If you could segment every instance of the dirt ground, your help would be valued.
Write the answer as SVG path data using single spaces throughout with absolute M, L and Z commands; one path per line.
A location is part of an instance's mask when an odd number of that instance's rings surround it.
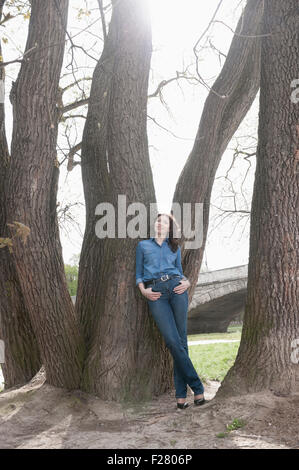
M 0 392 L 0 448 L 36 449 L 40 448 L 79 449 L 97 448 L 102 449 L 166 449 L 261 448 L 265 449 L 280 448 L 299 448 L 299 394 L 287 398 L 277 397 L 268 392 L 224 399 L 213 399 L 220 384 L 216 382 L 211 382 L 205 386 L 205 397 L 210 401 L 203 406 L 197 407 L 193 406 L 193 395 L 191 390 L 188 391 L 188 400 L 191 406 L 185 410 L 177 409 L 173 392 L 161 396 L 148 403 L 139 405 L 131 404 L 124 405 L 106 401 L 79 391 L 69 392 L 46 384 L 43 372 L 39 372 L 29 383 L 22 387 Z M 230 431 L 223 438 L 215 436 L 226 431 L 226 425 L 231 423 L 236 418 L 244 420 L 246 425 L 236 430 Z

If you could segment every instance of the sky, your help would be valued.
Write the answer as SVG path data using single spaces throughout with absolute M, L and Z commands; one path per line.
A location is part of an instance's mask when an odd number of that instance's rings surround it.
M 214 270 L 248 263 L 250 222 L 249 215 L 234 215 L 223 220 L 219 209 L 235 209 L 250 210 L 255 167 L 255 157 L 246 160 L 241 155 L 237 158 L 227 177 L 225 176 L 232 163 L 234 149 L 238 146 L 253 153 L 256 144 L 258 111 L 258 95 L 250 110 L 224 154 L 216 174 L 211 200 L 210 223 L 202 270 Z M 152 120 L 148 119 L 148 131 L 150 158 L 159 211 L 169 212 L 176 183 L 192 148 L 208 90 L 203 85 L 185 80 L 179 80 L 164 87 L 163 95 L 164 105 L 158 98 L 148 99 L 148 115 L 155 119 L 161 127 L 157 126 Z M 220 0 L 201 1 L 197 0 L 149 0 L 152 29 L 153 50 L 149 83 L 149 94 L 153 92 L 161 81 L 171 78 L 188 67 L 190 74 L 195 74 L 195 59 L 193 47 L 207 27 L 218 5 Z M 199 63 L 200 74 L 210 88 L 221 70 L 223 59 L 211 48 L 211 44 L 225 55 L 228 51 L 236 24 L 246 2 L 238 0 L 223 0 L 215 18 L 219 22 L 213 23 L 200 42 Z M 91 58 L 76 49 L 76 61 L 82 69 L 82 74 L 92 76 L 93 69 L 102 49 L 100 22 L 96 0 L 70 0 L 68 30 L 76 42 L 88 47 Z M 75 202 L 79 204 L 71 209 L 71 213 L 77 224 L 65 223 L 60 230 L 64 261 L 70 264 L 74 255 L 79 255 L 84 232 L 85 216 L 81 170 L 79 164 L 69 173 L 64 163 L 60 169 L 58 200 L 61 206 Z M 9 60 L 18 56 L 25 46 L 28 21 L 20 18 L 6 28 L 7 43 L 3 44 L 4 59 Z M 7 66 L 6 91 L 6 129 L 9 142 L 11 138 L 12 124 L 11 106 L 8 97 L 12 80 L 17 76 L 19 65 Z M 78 119 L 76 129 L 68 119 L 70 142 L 74 144 L 81 141 L 84 119 Z M 66 53 L 62 75 L 61 85 L 69 83 L 70 78 L 69 71 L 65 67 L 69 62 L 69 54 Z M 59 146 L 65 149 L 64 126 L 60 127 Z M 65 104 L 77 97 L 76 91 L 72 90 L 69 94 L 65 93 Z M 81 82 L 81 86 L 88 93 L 91 81 Z M 237 193 L 236 199 L 233 198 L 232 185 Z M 85 27 L 92 23 L 92 28 L 82 32 Z M 80 7 L 86 12 L 80 14 Z

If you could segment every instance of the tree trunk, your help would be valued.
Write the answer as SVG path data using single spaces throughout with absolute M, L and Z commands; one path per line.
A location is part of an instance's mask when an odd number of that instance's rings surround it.
M 236 32 L 222 69 L 206 100 L 196 137 L 195 143 L 181 174 L 177 184 L 173 199 L 183 207 L 183 202 L 190 203 L 203 203 L 203 242 L 201 247 L 197 249 L 182 249 L 182 264 L 185 275 L 189 278 L 191 285 L 189 289 L 189 301 L 191 302 L 198 277 L 203 256 L 208 228 L 210 199 L 215 176 L 221 157 L 227 146 L 252 104 L 259 88 L 260 74 L 260 38 L 258 37 L 263 7 L 263 3 L 259 0 L 248 0 L 247 4 L 236 28 Z M 194 208 L 192 208 L 192 216 L 194 221 Z
M 23 296 L 25 307 L 28 311 L 46 372 L 47 382 L 55 386 L 70 388 L 78 388 L 80 381 L 84 355 L 83 339 L 67 287 L 58 228 L 56 210 L 56 196 L 59 170 L 57 166 L 56 147 L 58 120 L 58 113 L 56 105 L 59 80 L 63 56 L 68 7 L 68 0 L 53 1 L 31 0 L 32 7 L 26 51 L 32 50 L 22 63 L 20 72 L 11 92 L 11 98 L 13 106 L 13 129 L 7 197 L 7 219 L 11 225 L 9 234 L 14 235 L 12 259 L 15 265 Z M 24 237 L 17 235 L 15 222 L 23 224 L 20 228 Z M 26 235 L 26 227 L 30 228 L 30 233 Z
M 100 202 L 110 202 L 116 210 L 117 219 L 118 195 L 126 195 L 126 207 L 120 213 L 126 218 L 127 203 L 142 202 L 149 211 L 149 204 L 155 202 L 155 194 L 149 158 L 146 126 L 147 122 L 147 105 L 148 79 L 151 56 L 151 34 L 148 14 L 145 8 L 145 3 L 138 0 L 124 0 L 120 2 L 115 1 L 109 31 L 101 58 L 94 72 L 89 103 L 89 108 L 82 143 L 82 175 L 86 205 L 86 226 L 80 261 L 76 309 L 80 317 L 88 350 L 82 388 L 105 399 L 119 400 L 128 399 L 142 400 L 164 392 L 172 386 L 172 362 L 171 357 L 149 313 L 146 302 L 135 285 L 135 258 L 136 240 L 118 237 L 118 222 L 115 238 L 97 238 L 95 231 L 96 218 L 95 209 Z
M 5 361 L 2 365 L 2 369 L 4 378 L 5 389 L 18 385 L 22 385 L 31 379 L 41 367 L 41 362 L 36 340 L 24 302 L 14 265 L 11 262 L 11 256 L 8 248 L 3 242 L 3 246 L 0 251 L 0 338 L 4 341 L 5 349 Z M 5 128 L 5 109 L 4 102 L 0 102 L 0 238 L 7 238 L 6 218 L 5 201 L 6 195 L 5 186 L 7 182 L 8 170 L 10 162 L 10 158 L 7 144 Z M 5 70 L 3 66 L 0 70 L 0 80 L 4 85 L 5 79 Z M 5 0 L 0 0 L 0 21 L 2 17 L 2 11 Z M 1 40 L 0 42 L 0 56 L 2 56 Z
M 247 292 L 243 331 L 239 351 L 234 365 L 226 376 L 216 396 L 271 390 L 278 395 L 289 395 L 296 386 L 295 373 L 299 366 L 291 360 L 292 350 L 292 341 L 299 338 L 299 285 L 298 268 L 299 258 L 298 163 L 299 105 L 291 100 L 291 82 L 298 77 L 299 39 L 298 34 L 298 0 L 291 0 L 283 2 L 276 0 L 266 0 L 263 18 L 263 33 L 272 33 L 263 38 L 262 45 L 260 105 L 258 138 L 257 161 L 251 215 L 250 250 Z

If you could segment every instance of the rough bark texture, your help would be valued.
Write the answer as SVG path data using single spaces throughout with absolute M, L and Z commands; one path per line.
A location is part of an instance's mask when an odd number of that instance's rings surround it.
M 249 109 L 259 89 L 260 73 L 260 38 L 255 36 L 259 34 L 263 6 L 263 2 L 259 0 L 249 0 L 236 28 L 236 32 L 221 72 L 212 88 L 217 94 L 210 92 L 205 103 L 194 145 L 178 181 L 174 195 L 173 200 L 182 206 L 183 202 L 190 203 L 203 203 L 203 242 L 201 248 L 194 250 L 182 249 L 182 264 L 184 272 L 191 282 L 189 290 L 189 301 L 191 302 L 195 287 L 197 282 L 204 251 L 208 228 L 210 199 L 215 175 L 223 153 L 227 146 Z
M 17 79 L 11 91 L 11 99 L 13 106 L 13 130 L 11 152 L 11 162 L 8 178 L 7 205 L 7 221 L 12 224 L 16 221 L 30 228 L 30 232 L 25 244 L 19 236 L 14 239 L 12 261 L 15 265 L 24 300 L 37 341 L 46 372 L 47 382 L 53 385 L 69 388 L 77 388 L 80 382 L 84 353 L 83 341 L 78 322 L 67 287 L 58 228 L 56 210 L 56 197 L 59 170 L 57 166 L 56 147 L 58 114 L 56 106 L 58 86 L 64 50 L 65 32 L 68 8 L 68 0 L 53 1 L 31 0 L 32 7 L 26 51 L 33 48 L 22 65 Z M 10 226 L 10 236 L 16 235 L 15 230 Z
M 5 349 L 5 361 L 2 365 L 5 389 L 25 383 L 31 379 L 41 367 L 41 362 L 36 340 L 24 302 L 14 265 L 11 261 L 11 256 L 7 246 L 0 249 L 0 339 L 4 341 Z M 10 158 L 6 137 L 5 126 L 5 109 L 4 102 L 0 104 L 0 237 L 5 239 L 6 227 L 6 187 Z M 0 70 L 0 81 L 5 82 L 5 69 L 3 66 Z M 0 0 L 0 20 L 2 16 L 2 10 L 5 0 Z M 2 56 L 1 40 L 0 42 L 0 56 Z
M 164 392 L 172 386 L 172 360 L 157 328 L 149 314 L 146 302 L 135 285 L 135 258 L 136 240 L 129 238 L 118 238 L 117 208 L 119 195 L 126 195 L 126 203 L 141 202 L 149 209 L 149 203 L 155 203 L 155 195 L 149 158 L 146 126 L 148 81 L 151 56 L 151 34 L 148 14 L 145 9 L 145 2 L 134 0 L 115 1 L 109 31 L 101 58 L 95 69 L 92 83 L 88 114 L 83 136 L 82 151 L 82 174 L 86 205 L 86 226 L 80 261 L 76 309 L 83 326 L 88 352 L 81 388 L 105 399 L 116 400 L 129 399 L 142 400 Z M 96 206 L 102 202 L 110 202 L 116 210 L 116 237 L 101 239 L 96 236 L 95 229 L 96 221 L 100 218 L 95 215 Z
M 278 0 L 266 0 L 263 18 L 263 32 L 273 33 L 262 40 L 262 58 L 257 160 L 251 215 L 250 249 L 247 294 L 242 339 L 235 363 L 228 373 L 217 395 L 246 393 L 269 389 L 278 395 L 288 395 L 296 388 L 295 374 L 299 366 L 291 361 L 292 350 L 291 341 L 299 337 L 299 200 L 298 195 L 299 179 L 298 158 L 299 104 L 291 101 L 291 83 L 298 75 L 299 39 L 298 35 L 299 13 L 297 0 L 282 1 Z

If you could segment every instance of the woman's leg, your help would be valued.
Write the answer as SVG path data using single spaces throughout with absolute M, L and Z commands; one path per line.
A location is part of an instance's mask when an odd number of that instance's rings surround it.
M 169 349 L 175 362 L 176 369 L 179 373 L 179 377 L 182 377 L 183 380 L 179 380 L 175 386 L 180 388 L 176 388 L 176 398 L 186 398 L 186 383 L 191 387 L 195 394 L 203 393 L 203 386 L 196 372 L 185 348 L 184 343 L 179 335 L 172 308 L 169 302 L 167 293 L 162 293 L 161 297 L 157 300 L 154 301 L 148 300 L 150 311 L 165 341 L 166 345 Z
M 175 359 L 173 359 L 174 380 L 176 392 L 176 398 L 186 398 L 187 394 L 187 383 L 185 379 L 185 377 L 181 372 L 179 368 Z
M 173 364 L 174 362 L 174 381 L 176 390 L 184 391 L 180 397 L 176 394 L 176 398 L 182 398 L 186 398 L 187 394 L 187 383 L 184 375 L 181 371 L 178 365 L 176 360 L 174 359 Z M 188 355 L 187 331 L 187 315 L 185 315 L 185 321 L 178 321 L 177 317 L 178 311 L 177 305 L 174 309 L 171 301 L 170 303 L 172 308 L 177 329 L 183 345 L 186 352 Z M 183 311 L 188 309 L 188 300 L 182 303 L 186 304 L 181 306 Z
M 183 294 L 178 294 L 173 291 L 174 287 L 180 283 L 176 282 L 171 286 L 170 304 L 173 311 L 175 323 L 182 342 L 186 351 L 186 354 L 189 356 L 187 337 L 187 329 L 188 307 L 188 294 L 186 290 Z M 198 378 L 198 383 L 195 389 L 193 389 L 194 393 L 194 396 L 201 395 L 204 393 L 204 387 L 199 377 Z M 184 375 L 181 371 L 178 365 L 176 363 L 175 374 L 176 372 L 177 381 L 184 381 Z
M 183 390 L 185 390 L 184 395 L 183 393 L 182 398 L 186 398 L 187 394 L 187 383 L 184 375 L 181 371 L 178 365 L 176 360 L 174 358 L 174 381 L 176 385 L 176 389 Z M 187 339 L 183 336 L 179 330 L 178 331 L 178 332 L 182 341 L 185 350 L 188 355 L 188 350 Z

